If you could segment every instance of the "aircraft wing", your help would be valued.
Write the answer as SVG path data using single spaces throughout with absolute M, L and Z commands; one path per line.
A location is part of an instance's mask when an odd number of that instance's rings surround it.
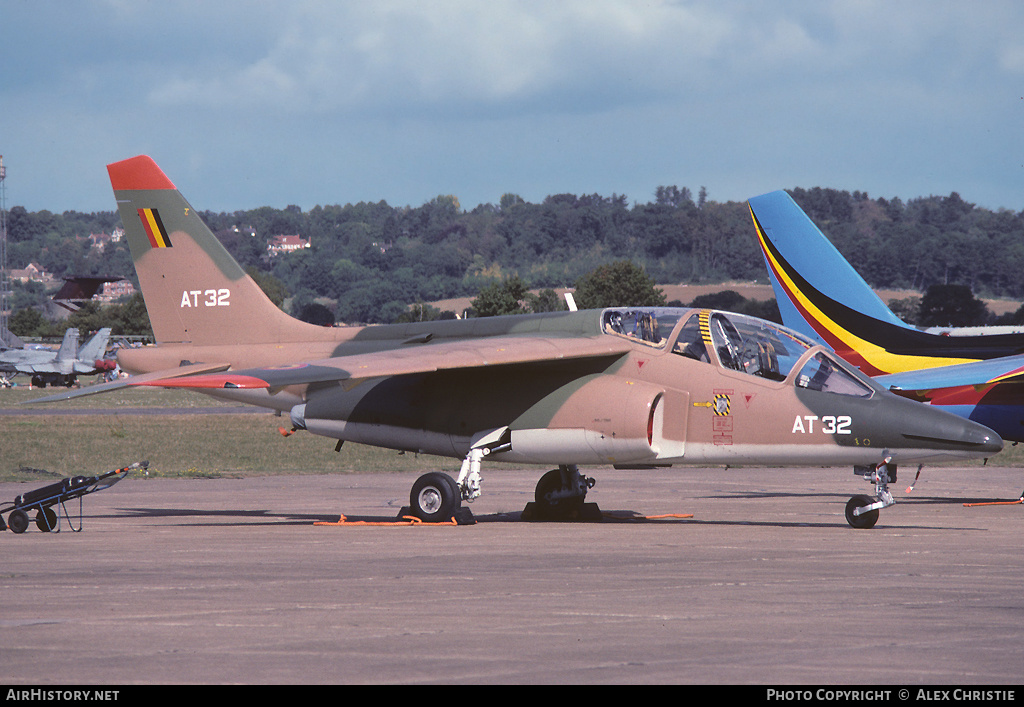
M 128 384 L 164 387 L 209 389 L 228 388 L 269 388 L 272 392 L 287 386 L 352 380 L 465 368 L 475 368 L 500 365 L 547 362 L 588 358 L 621 356 L 631 350 L 630 342 L 605 336 L 589 338 L 527 337 L 508 336 L 423 344 L 411 344 L 402 348 L 299 363 L 294 365 L 247 369 L 169 379 L 153 378 L 132 381 Z
M 992 359 L 919 370 L 877 376 L 872 380 L 890 389 L 908 391 L 921 391 L 962 386 L 982 386 L 1011 381 L 1020 382 L 1024 373 L 1024 353 Z

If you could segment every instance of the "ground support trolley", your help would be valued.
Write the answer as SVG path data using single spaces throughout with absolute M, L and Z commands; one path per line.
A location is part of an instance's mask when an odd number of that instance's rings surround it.
M 80 532 L 82 528 L 82 496 L 108 488 L 122 479 L 131 471 L 148 468 L 148 460 L 95 476 L 75 476 L 17 496 L 13 502 L 0 505 L 0 513 L 9 513 L 6 521 L 0 516 L 0 530 L 9 529 L 17 534 L 23 533 L 29 528 L 29 511 L 36 510 L 35 522 L 40 531 L 47 532 L 60 532 L 62 512 L 72 532 Z M 76 498 L 80 501 L 78 515 L 78 526 L 76 529 L 65 503 Z

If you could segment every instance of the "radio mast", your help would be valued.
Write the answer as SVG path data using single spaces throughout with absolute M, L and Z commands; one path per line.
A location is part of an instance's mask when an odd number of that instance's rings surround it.
M 0 345 L 7 346 L 5 338 L 8 332 L 9 298 L 11 294 L 7 257 L 7 236 L 5 186 L 6 170 L 3 164 L 3 158 L 0 154 Z

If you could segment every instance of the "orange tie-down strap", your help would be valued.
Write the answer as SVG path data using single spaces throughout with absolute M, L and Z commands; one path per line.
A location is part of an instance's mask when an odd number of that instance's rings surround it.
M 401 519 L 393 521 L 350 521 L 342 514 L 337 522 L 321 521 L 316 521 L 312 523 L 316 526 L 411 526 L 415 525 L 432 526 L 449 526 L 458 525 L 453 516 L 450 521 L 433 523 L 427 523 L 413 516 L 402 516 Z
M 628 521 L 641 522 L 655 520 L 669 520 L 690 519 L 695 516 L 692 514 L 663 514 L 646 516 L 637 514 L 624 515 L 608 512 L 604 512 L 603 517 L 610 520 L 623 521 Z
M 402 516 L 400 520 L 390 521 L 350 521 L 342 514 L 337 522 L 323 521 L 315 521 L 312 525 L 319 526 L 448 526 L 458 525 L 454 518 L 447 522 L 427 523 L 413 516 Z M 639 522 L 655 520 L 670 520 L 689 519 L 694 518 L 693 514 L 665 514 L 646 516 L 636 514 L 626 515 L 611 513 L 604 513 L 603 517 L 609 520 Z
M 988 506 L 1003 505 L 1015 505 L 1024 503 L 1024 493 L 1022 497 L 1013 501 L 995 501 L 987 502 L 965 503 L 964 507 Z

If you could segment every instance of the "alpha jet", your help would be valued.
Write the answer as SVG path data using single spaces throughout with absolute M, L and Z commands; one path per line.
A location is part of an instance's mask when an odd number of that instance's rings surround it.
M 136 376 L 89 389 L 96 392 L 132 385 L 192 388 L 218 398 L 260 406 L 289 415 L 294 428 L 338 440 L 463 459 L 458 479 L 442 473 L 425 473 L 410 489 L 410 511 L 425 521 L 448 521 L 481 493 L 481 464 L 493 462 L 547 464 L 557 467 L 542 476 L 534 494 L 539 516 L 577 513 L 594 481 L 578 472 L 581 465 L 612 465 L 637 468 L 677 465 L 863 465 L 876 486 L 876 497 L 856 496 L 846 514 L 852 525 L 872 526 L 880 508 L 893 503 L 886 485 L 896 464 L 988 456 L 1001 450 L 1002 440 L 988 428 L 889 393 L 827 351 L 797 333 L 765 321 L 720 311 L 638 307 L 362 327 L 325 328 L 298 321 L 276 308 L 222 246 L 152 159 L 141 156 L 107 166 L 157 342 L 155 346 L 118 351 L 119 365 Z

